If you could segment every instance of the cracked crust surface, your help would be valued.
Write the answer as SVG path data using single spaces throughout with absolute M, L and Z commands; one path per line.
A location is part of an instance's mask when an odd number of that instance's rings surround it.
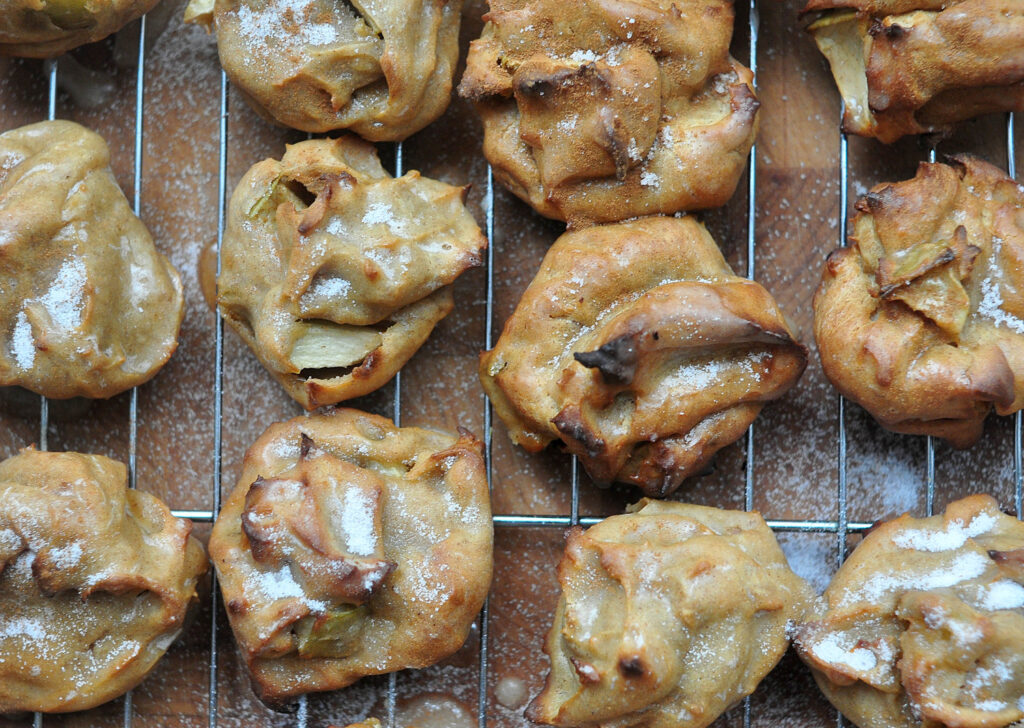
M 38 58 L 54 57 L 81 45 L 98 41 L 115 32 L 152 9 L 160 0 L 0 0 L 0 55 L 7 55 Z
M 827 698 L 860 728 L 1003 728 L 1024 719 L 1024 524 L 1001 512 L 992 497 L 976 495 L 951 503 L 943 514 L 920 519 L 905 515 L 873 529 L 837 572 L 817 613 L 799 627 L 795 644 Z
M 973 157 L 959 155 L 946 164 L 921 163 L 914 179 L 878 186 L 857 202 L 848 246 L 830 254 L 815 301 L 815 335 L 826 377 L 847 397 L 861 404 L 884 426 L 897 432 L 940 436 L 956 447 L 968 447 L 981 436 L 984 419 L 992 409 L 1005 416 L 1024 407 L 1024 190 L 999 169 Z
M 845 104 L 843 129 L 889 143 L 905 135 L 948 131 L 953 123 L 985 113 L 1024 111 L 1024 4 L 1024 0 L 967 0 L 940 2 L 936 0 L 811 0 L 804 11 L 824 11 L 824 16 L 808 27 L 829 62 Z
M 813 594 L 805 582 L 791 571 L 775 538 L 759 514 L 645 499 L 629 509 L 631 513 L 609 517 L 587 530 L 572 528 L 557 574 L 562 591 L 545 649 L 552 662 L 546 686 L 526 713 L 532 720 L 549 725 L 612 728 L 704 728 L 738 700 L 751 693 L 788 648 L 787 621 L 801 619 Z
M 515 442 L 534 453 L 559 438 L 579 458 L 595 482 L 631 482 L 653 497 L 666 496 L 707 464 L 715 452 L 739 438 L 767 401 L 781 397 L 798 379 L 806 364 L 806 349 L 797 342 L 771 295 L 760 285 L 734 275 L 705 228 L 692 218 L 654 217 L 611 225 L 597 226 L 566 233 L 554 243 L 495 346 L 481 356 L 480 373 L 483 386 Z
M 332 0 L 191 0 L 185 18 L 215 28 L 221 62 L 230 79 L 258 113 L 271 121 L 316 134 L 347 128 L 372 141 L 399 141 L 439 118 L 448 106 L 458 51 L 458 38 L 462 0 L 356 0 L 343 4 Z
M 195 602 L 197 580 L 208 568 L 201 544 L 190 536 L 192 525 L 188 520 L 174 518 L 164 503 L 145 492 L 129 489 L 125 465 L 101 456 L 26 450 L 0 463 L 0 714 L 18 711 L 66 712 L 88 709 L 121 695 L 143 680 L 182 629 L 188 607 Z
M 338 409 L 273 425 L 248 450 L 237 486 L 226 501 L 211 535 L 210 554 L 218 574 L 229 620 L 260 697 L 273 705 L 304 693 L 341 688 L 364 676 L 430 665 L 458 650 L 465 640 L 490 586 L 492 557 L 492 524 L 481 443 L 465 430 L 455 435 L 414 428 L 396 428 L 389 420 L 354 410 Z
M 310 409 L 366 394 L 383 385 L 417 351 L 437 323 L 454 307 L 450 284 L 467 268 L 479 265 L 487 241 L 463 203 L 466 189 L 425 178 L 413 171 L 395 180 L 383 170 L 373 146 L 350 135 L 336 139 L 312 140 L 289 146 L 282 160 L 266 160 L 249 169 L 232 196 L 222 250 L 217 303 L 226 320 L 297 402 Z
M 146 227 L 132 211 L 109 167 L 109 147 L 99 135 L 73 122 L 51 121 L 34 124 L 0 134 L 0 276 L 0 386 L 16 385 L 57 400 L 75 397 L 107 398 L 150 380 L 175 351 L 184 310 L 182 286 L 178 273 L 163 254 L 158 252 Z
M 484 153 L 502 183 L 541 214 L 577 225 L 592 222 L 610 222 L 642 215 L 715 207 L 724 204 L 734 191 L 756 133 L 758 103 L 754 97 L 751 72 L 729 56 L 734 6 L 726 0 L 698 0 L 694 2 L 591 0 L 571 4 L 554 0 L 492 0 L 481 38 L 472 42 L 459 93 L 475 101 L 484 125 Z

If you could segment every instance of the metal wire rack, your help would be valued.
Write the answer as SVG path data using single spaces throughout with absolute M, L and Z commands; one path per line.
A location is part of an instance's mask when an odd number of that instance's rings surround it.
M 837 395 L 837 511 L 834 519 L 808 520 L 765 519 L 774 532 L 834 534 L 838 566 L 845 559 L 847 536 L 868 530 L 872 524 L 848 519 L 847 464 L 847 409 L 845 400 Z M 173 514 L 200 523 L 213 523 L 221 506 L 224 357 L 224 320 L 217 316 L 214 333 L 215 348 L 212 505 L 209 510 L 172 510 Z M 579 516 L 580 465 L 574 456 L 571 465 L 571 504 L 568 516 L 499 514 L 492 516 L 495 528 L 562 528 L 593 525 L 602 519 Z M 146 16 L 140 20 L 135 97 L 133 210 L 139 215 L 142 198 L 146 45 Z M 218 134 L 217 249 L 224 236 L 227 195 L 228 127 L 228 79 L 222 70 L 220 80 Z M 218 726 L 218 631 L 221 627 L 215 574 L 211 594 L 212 605 L 210 638 L 208 726 Z M 478 726 L 487 726 L 490 602 L 488 597 L 479 616 Z M 756 270 L 757 147 L 750 154 L 747 197 L 746 277 L 754 279 Z M 839 147 L 839 245 L 845 245 L 847 233 L 849 154 L 847 135 L 841 132 Z M 1013 424 L 1013 475 L 1015 508 L 1018 518 L 1024 517 L 1024 469 L 1022 465 L 1022 412 L 1017 412 Z M 484 347 L 489 350 L 494 342 L 494 247 L 489 245 L 486 257 L 486 311 Z M 746 511 L 754 508 L 755 483 L 754 424 L 747 431 L 743 500 Z M 131 390 L 129 409 L 129 483 L 135 488 L 138 420 L 138 392 Z M 748 0 L 749 63 L 756 81 L 759 27 L 758 0 Z M 929 515 L 933 514 L 935 494 L 935 451 L 932 437 L 927 437 L 925 455 L 926 508 Z M 494 207 L 495 191 L 492 170 L 488 164 L 484 201 L 486 235 L 493 242 L 496 223 Z M 492 438 L 493 415 L 489 400 L 483 395 L 486 472 L 490 489 L 493 475 Z M 48 81 L 47 119 L 56 118 L 58 90 L 58 66 L 52 59 L 44 65 Z M 389 674 L 386 701 L 386 726 L 394 728 L 398 673 Z M 1006 115 L 1006 140 L 1009 176 L 1015 177 L 1014 114 Z M 40 403 L 39 449 L 46 450 L 49 425 L 49 404 L 44 396 Z M 393 420 L 401 424 L 402 389 L 400 372 L 393 381 Z M 307 728 L 309 708 L 303 695 L 294 717 L 296 728 Z M 395 177 L 404 174 L 402 142 L 394 145 Z M 132 692 L 124 700 L 123 725 L 128 728 L 133 724 Z M 743 701 L 743 728 L 751 726 L 751 702 L 749 697 Z M 43 715 L 36 713 L 32 724 L 41 728 Z M 844 719 L 836 711 L 836 726 L 843 727 Z M 931 148 L 928 160 L 935 161 L 935 148 Z M 219 254 L 216 269 L 220 273 Z

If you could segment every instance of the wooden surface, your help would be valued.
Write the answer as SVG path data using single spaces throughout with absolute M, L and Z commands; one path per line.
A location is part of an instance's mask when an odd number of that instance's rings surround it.
M 139 390 L 138 484 L 178 509 L 210 509 L 214 483 L 215 318 L 202 301 L 197 282 L 198 253 L 217 233 L 220 73 L 214 42 L 197 28 L 181 26 L 181 0 L 167 0 L 150 18 L 145 73 L 142 217 L 184 278 L 187 310 L 179 350 L 159 376 Z M 803 340 L 811 346 L 811 301 L 825 255 L 839 244 L 839 101 L 823 60 L 799 25 L 794 1 L 762 0 L 758 83 L 762 109 L 757 158 L 755 277 L 775 295 Z M 766 409 L 755 425 L 754 503 L 767 518 L 832 519 L 837 518 L 837 399 L 814 354 L 805 376 L 788 397 Z M 520 676 L 535 694 L 548 667 L 540 648 L 556 599 L 554 568 L 563 550 L 561 529 L 499 529 L 496 534 L 495 583 L 491 600 L 488 725 L 528 726 L 520 712 L 498 706 L 492 691 L 501 677 Z M 449 428 L 461 425 L 482 433 L 485 401 L 476 376 L 476 360 L 485 340 L 486 270 L 469 271 L 456 283 L 456 308 L 402 373 L 402 422 Z M 922 515 L 925 502 L 925 439 L 884 433 L 859 407 L 847 408 L 849 519 L 867 521 L 908 510 Z M 68 94 L 68 67 L 62 62 L 57 117 L 74 119 L 102 133 L 111 144 L 115 174 L 130 197 L 133 186 L 137 30 L 127 29 L 119 38 L 129 62 L 115 63 L 112 40 L 73 54 L 110 88 Z M 207 726 L 211 631 L 209 598 L 194 623 L 132 697 L 134 726 Z M 301 413 L 233 333 L 224 338 L 223 488 L 231 489 L 245 448 L 272 422 Z M 494 513 L 568 514 L 570 501 L 570 461 L 555 449 L 533 457 L 513 447 L 499 421 L 494 430 Z M 500 188 L 494 206 L 495 336 L 562 226 L 538 216 Z M 446 116 L 404 144 L 404 166 L 451 183 L 473 183 L 470 204 L 482 225 L 486 175 L 478 124 L 467 104 L 455 99 Z M 1013 419 L 991 417 L 982 443 L 963 453 L 936 447 L 936 505 L 971 492 L 990 492 L 1007 507 L 1013 504 Z M 833 726 L 834 714 L 818 693 L 806 669 L 790 654 L 752 697 L 753 726 Z M 268 712 L 253 698 L 223 615 L 218 615 L 217 660 L 218 726 L 294 726 L 305 718 Z M 49 447 L 128 458 L 129 396 L 93 404 L 84 417 L 50 423 Z M 283 144 L 304 136 L 263 123 L 233 91 L 229 99 L 227 190 L 253 162 L 283 153 Z M 928 151 L 914 138 L 886 148 L 872 140 L 850 139 L 849 201 L 876 183 L 909 178 Z M 41 62 L 0 59 L 0 130 L 46 118 L 47 80 Z M 399 697 L 437 691 L 453 695 L 476 710 L 479 645 L 475 633 L 463 650 L 436 668 L 398 674 Z M 721 451 L 713 473 L 684 485 L 675 498 L 730 508 L 743 507 L 745 446 L 742 442 Z M 306 725 L 319 727 L 380 713 L 388 679 L 374 677 L 341 692 L 310 697 Z M 702 216 L 738 272 L 746 272 L 747 178 L 729 205 Z M 823 589 L 835 565 L 835 537 L 830 534 L 781 534 L 794 568 Z M 939 154 L 966 150 L 1006 165 L 1006 119 L 1000 115 L 968 123 L 939 146 Z M 631 488 L 596 489 L 583 478 L 580 513 L 609 516 L 639 496 Z M 38 416 L 0 415 L 0 456 L 37 441 Z M 45 726 L 122 726 L 125 703 L 119 700 L 85 714 L 46 717 Z M 480 32 L 483 2 L 473 0 L 464 12 L 463 49 Z M 392 385 L 352 405 L 391 415 Z M 739 9 L 734 54 L 747 60 L 747 16 Z M 732 710 L 716 726 L 742 726 L 742 710 Z M 385 165 L 394 163 L 391 145 L 381 145 Z M 0 726 L 31 724 L 31 719 L 0 722 Z M 165 29 L 158 13 L 171 17 Z

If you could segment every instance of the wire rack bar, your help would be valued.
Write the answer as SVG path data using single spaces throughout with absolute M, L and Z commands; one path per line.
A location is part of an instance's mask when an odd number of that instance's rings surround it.
M 139 36 L 136 73 L 135 116 L 133 210 L 136 216 L 141 217 L 143 173 L 144 135 L 145 62 L 146 42 L 146 17 L 144 14 L 139 22 Z M 129 469 L 130 487 L 135 488 L 137 484 L 137 475 L 136 471 L 137 459 L 138 393 L 138 387 L 133 387 L 130 394 L 129 433 Z
M 212 509 L 209 520 L 213 521 L 221 506 L 224 353 L 223 349 L 224 325 L 222 317 L 215 310 L 214 317 L 215 354 L 213 460 Z M 218 279 L 222 268 L 222 257 L 221 252 L 226 220 L 227 182 L 227 154 L 229 109 L 228 82 L 226 73 L 221 70 L 220 103 L 218 126 L 218 156 L 217 271 Z M 213 728 L 217 725 L 218 699 L 218 647 L 217 643 L 218 623 L 218 593 L 216 571 L 211 573 L 211 621 L 208 702 L 208 727 Z
M 388 682 L 386 702 L 386 724 L 388 728 L 396 728 L 397 672 L 390 672 L 388 676 Z M 392 408 L 393 412 L 393 420 L 396 426 L 401 426 L 402 400 L 401 369 L 394 376 L 394 391 Z M 403 157 L 404 147 L 403 142 L 396 142 L 395 147 L 394 178 L 400 178 L 404 173 L 404 161 Z M 307 728 L 304 724 L 300 723 L 298 728 Z
M 848 532 L 862 532 L 870 529 L 875 524 L 871 522 L 842 522 L 835 520 L 771 519 L 766 519 L 767 525 L 775 532 L 838 533 L 841 528 Z M 571 516 L 549 515 L 511 515 L 495 514 L 492 519 L 495 527 L 512 528 L 566 528 L 574 525 Z M 174 517 L 186 518 L 198 523 L 213 523 L 214 517 L 212 511 L 185 510 L 171 510 Z M 576 525 L 591 526 L 600 522 L 604 518 L 594 517 L 580 517 Z
M 485 332 L 484 349 L 489 351 L 493 344 L 494 290 L 494 232 L 495 224 L 493 168 L 487 164 L 484 206 L 485 218 L 485 231 L 488 243 L 486 254 L 486 275 Z M 490 611 L 489 596 L 486 596 L 479 618 L 478 687 L 477 720 L 478 728 L 487 728 L 487 695 L 489 644 L 489 621 Z M 489 398 L 484 394 L 482 400 L 483 406 L 485 457 L 485 470 L 489 494 L 493 492 L 492 428 L 493 412 Z
M 757 148 L 755 143 L 750 150 L 748 174 L 747 227 L 747 247 L 746 251 L 747 265 L 746 277 L 753 281 L 756 271 L 756 215 L 757 193 Z M 755 428 L 752 422 L 747 430 L 744 489 L 744 508 L 748 511 L 753 510 L 754 504 Z M 749 65 L 752 72 L 755 97 L 757 90 L 757 60 L 759 21 L 759 14 L 756 0 L 750 0 L 748 9 Z M 750 728 L 752 719 L 752 700 L 748 694 L 743 700 L 743 728 Z
M 57 59 L 46 59 L 44 66 L 48 84 L 47 101 L 47 120 L 52 121 L 56 119 L 56 109 L 58 90 L 58 76 Z M 40 396 L 40 420 L 38 440 L 38 446 L 41 451 L 48 451 L 49 407 L 48 399 L 44 396 Z M 42 728 L 43 722 L 43 713 L 33 713 L 33 728 Z
M 765 519 L 768 527 L 777 532 L 832 533 L 847 532 L 854 533 L 868 530 L 875 524 L 871 522 L 854 522 L 835 520 L 781 519 Z M 599 517 L 580 517 L 575 525 L 570 515 L 496 514 L 491 518 L 495 527 L 508 528 L 567 528 L 574 525 L 592 526 L 604 519 Z M 187 518 L 197 523 L 212 523 L 215 518 L 213 511 L 193 510 L 171 510 L 174 517 Z
M 1013 455 L 1013 469 L 1015 512 L 1019 520 L 1024 517 L 1024 475 L 1022 468 L 1022 412 L 1018 411 L 1014 416 L 1013 433 L 1014 448 Z M 1015 119 L 1015 113 L 1007 114 L 1006 127 L 1007 167 L 1008 174 L 1012 179 L 1016 179 Z
M 837 415 L 838 421 L 837 444 L 837 508 L 836 537 L 836 563 L 838 569 L 845 559 L 847 535 L 853 524 L 848 523 L 846 401 L 840 393 L 837 397 Z M 845 99 L 840 106 L 839 166 L 840 181 L 839 188 L 839 245 L 844 248 L 847 244 L 847 223 L 849 172 L 848 168 L 849 156 L 847 135 L 842 126 L 842 121 L 845 114 Z M 842 713 L 837 708 L 835 712 L 837 728 L 843 728 L 844 720 Z
M 926 438 L 926 515 L 930 517 L 934 514 L 935 500 L 935 442 L 933 436 L 929 435 Z M 928 155 L 928 160 L 931 164 L 936 162 L 937 152 L 935 144 L 929 146 Z
M 746 277 L 751 280 L 755 279 L 756 267 L 756 213 L 757 191 L 757 147 L 755 142 L 751 149 L 749 163 L 747 219 L 747 239 L 746 254 L 747 264 Z M 754 505 L 754 423 L 747 429 L 746 448 L 744 505 L 746 511 L 752 510 Z M 756 0 L 749 0 L 749 35 L 750 49 L 749 64 L 752 72 L 755 95 L 757 90 L 757 58 L 759 23 L 759 14 Z
M 846 420 L 846 401 L 842 395 L 837 395 L 837 406 L 838 429 L 837 438 L 837 519 L 836 538 L 837 568 L 845 561 L 847 532 L 851 529 L 848 520 L 847 487 L 847 443 Z M 845 115 L 845 100 L 840 107 L 839 165 L 839 243 L 842 248 L 847 244 L 848 225 L 847 221 L 849 176 L 848 163 L 849 159 L 847 134 L 842 129 L 842 120 Z M 842 726 L 842 719 L 840 715 L 838 724 Z
M 143 177 L 144 94 L 145 88 L 145 53 L 146 15 L 139 20 L 139 38 L 137 51 L 133 175 L 133 212 L 137 217 L 141 217 L 141 201 Z M 138 420 L 138 387 L 133 387 L 130 392 L 129 407 L 129 460 L 128 465 L 129 487 L 133 489 L 137 487 L 137 442 Z M 129 690 L 124 696 L 123 707 L 123 728 L 130 728 L 133 720 L 133 691 Z
M 46 61 L 44 66 L 48 84 L 47 103 L 47 120 L 52 121 L 56 119 L 56 112 L 58 92 L 58 71 L 57 60 L 53 58 Z M 45 452 L 48 448 L 49 408 L 48 399 L 44 396 L 40 396 L 40 407 L 39 449 Z M 35 720 L 41 726 L 41 716 L 37 715 Z

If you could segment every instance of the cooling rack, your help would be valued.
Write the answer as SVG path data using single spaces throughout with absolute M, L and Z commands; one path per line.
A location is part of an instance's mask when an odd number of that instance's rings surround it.
M 770 527 L 779 534 L 818 534 L 832 539 L 836 566 L 846 557 L 849 536 L 868 530 L 874 518 L 891 514 L 874 511 L 871 519 L 851 519 L 848 439 L 859 421 L 855 409 L 833 393 L 835 437 L 818 456 L 835 460 L 834 508 L 827 504 L 816 511 L 817 518 L 772 518 L 772 511 L 765 512 Z M 175 514 L 201 524 L 211 524 L 220 508 L 224 480 L 225 374 L 225 343 L 223 321 L 216 317 L 209 335 L 213 338 L 212 425 L 212 478 L 207 509 L 172 508 Z M 521 209 L 502 220 L 495 198 L 505 193 L 496 189 L 490 167 L 486 168 L 481 203 L 489 246 L 484 276 L 478 281 L 484 310 L 483 338 L 475 346 L 489 349 L 494 342 L 498 295 L 496 274 L 504 274 L 503 261 L 495 258 L 509 251 L 493 244 L 497 233 L 520 224 Z M 208 686 L 205 716 L 173 725 L 257 725 L 225 716 L 221 706 L 225 698 L 220 678 L 224 635 L 227 631 L 215 585 L 209 596 L 208 652 L 204 671 Z M 756 277 L 759 258 L 772 259 L 763 235 L 759 246 L 759 192 L 759 159 L 768 159 L 755 148 L 751 153 L 744 200 L 733 201 L 733 216 L 742 217 L 745 236 L 745 251 L 734 251 L 733 259 L 750 279 Z M 497 533 L 591 525 L 600 519 L 581 515 L 581 483 L 585 477 L 574 457 L 569 464 L 568 478 L 571 488 L 567 513 L 498 513 L 493 517 Z M 147 64 L 146 17 L 140 23 L 134 82 L 134 127 L 131 133 L 133 210 L 143 213 L 146 74 Z M 496 709 L 491 688 L 494 657 L 491 631 L 495 620 L 490 597 L 479 615 L 476 662 L 476 719 L 479 727 L 510 724 L 506 718 L 495 720 Z M 743 446 L 735 448 L 740 462 L 734 473 L 735 487 L 743 486 L 736 504 L 750 511 L 758 506 L 758 457 L 771 457 L 777 428 L 767 427 L 762 434 L 760 420 L 748 430 Z M 229 121 L 239 108 L 231 103 L 227 78 L 220 72 L 219 97 L 207 100 L 216 106 L 216 195 L 217 243 L 223 238 L 229 182 Z M 839 132 L 835 163 L 837 196 L 833 240 L 821 242 L 819 261 L 830 248 L 845 243 L 852 176 L 851 163 L 878 148 L 851 153 L 851 141 Z M 936 445 L 931 438 L 907 438 L 900 447 L 922 450 L 924 511 L 932 515 L 937 501 Z M 140 424 L 144 422 L 137 388 L 127 395 L 127 454 L 131 487 L 136 487 Z M 1010 489 L 1017 516 L 1022 516 L 1022 466 L 1021 413 L 1010 422 Z M 761 22 L 757 0 L 749 0 L 749 5 L 738 9 L 737 37 L 745 20 L 748 63 L 757 73 Z M 381 717 L 389 728 L 394 725 L 401 672 L 380 679 L 376 689 Z M 483 427 L 488 483 L 495 487 L 496 445 L 491 408 L 485 397 L 477 392 Z M 54 60 L 41 65 L 46 77 L 46 118 L 57 118 L 59 70 Z M 119 723 L 125 725 L 163 725 L 165 720 L 137 712 L 131 692 L 121 702 Z M 377 405 L 401 424 L 403 409 L 403 389 L 401 372 L 385 395 L 389 401 Z M 750 726 L 759 722 L 758 709 L 750 698 L 720 721 L 724 724 Z M 312 715 L 305 697 L 291 716 L 274 718 L 274 725 L 327 725 Z M 48 401 L 40 399 L 38 445 L 45 450 L 54 427 Z M 1013 115 L 1005 117 L 1005 153 L 1009 175 L 1015 176 L 1015 123 Z M 394 175 L 402 175 L 406 165 L 405 145 L 400 143 L 387 150 Z M 61 724 L 64 718 L 34 715 L 33 726 Z M 785 198 L 771 201 L 778 210 L 790 207 Z M 936 149 L 922 150 L 923 156 L 935 161 Z M 793 726 L 815 725 L 794 716 Z M 770 58 L 781 51 L 770 46 L 764 51 Z M 843 718 L 831 710 L 836 725 L 843 726 Z M 532 625 L 535 630 L 546 632 L 547 623 Z M 112 724 L 109 713 L 103 717 L 104 724 Z

